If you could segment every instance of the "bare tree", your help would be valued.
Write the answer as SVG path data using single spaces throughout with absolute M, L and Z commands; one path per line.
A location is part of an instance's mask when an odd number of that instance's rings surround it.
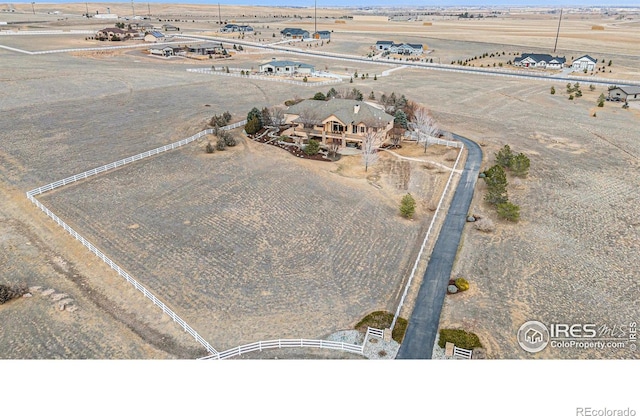
M 426 107 L 420 107 L 414 111 L 414 115 L 411 122 L 409 124 L 410 127 L 416 135 L 418 143 L 424 143 L 425 153 L 427 149 L 429 139 L 433 137 L 437 137 L 439 130 L 438 126 L 434 118 L 433 118 Z
M 368 167 L 376 163 L 378 159 L 378 149 L 382 144 L 384 140 L 384 131 L 369 131 L 363 136 L 362 143 L 362 156 L 363 162 L 365 166 L 365 171 L 367 173 Z
M 306 107 L 301 110 L 299 115 L 296 121 L 302 124 L 304 130 L 310 131 L 316 125 L 320 122 L 320 117 L 319 119 L 318 113 L 315 108 L 310 107 Z M 296 145 L 300 148 L 302 147 L 302 138 L 296 135 L 295 134 Z
M 278 128 L 283 125 L 285 121 L 285 117 L 284 108 L 281 106 L 275 106 L 270 109 L 271 122 L 273 126 Z
M 337 155 L 339 150 L 342 143 L 342 139 L 332 138 L 331 143 L 328 144 L 329 154 L 334 157 Z
M 399 148 L 403 135 L 404 137 L 405 129 L 401 127 L 400 127 L 395 127 L 390 130 L 389 135 L 391 142 L 395 148 Z

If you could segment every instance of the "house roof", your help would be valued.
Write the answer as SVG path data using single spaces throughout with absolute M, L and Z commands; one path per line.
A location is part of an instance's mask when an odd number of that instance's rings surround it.
M 109 32 L 123 34 L 130 33 L 130 31 L 121 29 L 116 27 L 111 27 L 113 28 L 105 28 L 99 31 L 101 32 L 105 32 L 105 33 Z
M 161 38 L 166 36 L 162 33 L 157 31 L 152 31 L 147 34 L 150 34 L 156 38 Z
M 592 57 L 591 57 L 588 55 L 584 55 L 574 60 L 574 62 L 582 59 L 585 58 L 593 62 L 593 63 L 597 63 L 597 60 Z
M 210 42 L 205 42 L 207 43 L 202 43 L 188 46 L 189 49 L 197 49 L 201 50 L 208 49 L 222 48 L 222 43 Z
M 376 42 L 376 45 L 391 45 L 395 43 L 392 41 L 381 40 Z
M 298 62 L 290 61 L 285 61 L 271 60 L 273 61 L 266 62 L 260 65 L 260 66 L 267 65 L 271 65 L 275 67 L 279 67 L 294 66 L 298 68 L 314 68 L 314 66 L 312 65 Z
M 640 94 L 640 86 L 621 86 L 616 88 L 619 89 L 625 93 L 625 94 L 630 95 Z
M 423 47 L 423 45 L 421 44 L 417 44 L 403 43 L 401 44 L 393 44 L 393 46 L 398 47 L 410 47 L 414 49 L 422 49 Z
M 324 31 L 318 31 L 314 33 L 323 34 L 330 34 L 331 32 L 327 30 L 322 30 Z
M 279 33 L 284 34 L 290 34 L 294 35 L 299 34 L 301 35 L 305 33 L 309 33 L 308 31 L 298 28 L 285 28 Z
M 363 123 L 369 125 L 380 123 L 386 124 L 394 119 L 394 117 L 366 102 L 349 99 L 333 99 L 326 101 L 310 100 L 306 100 L 290 107 L 285 113 L 299 115 L 305 111 L 313 111 L 320 121 L 328 118 L 334 116 L 346 125 Z M 359 106 L 359 112 L 355 112 L 355 106 Z
M 546 54 L 523 53 L 521 57 L 514 58 L 514 62 L 519 62 L 529 57 L 532 61 L 538 62 L 542 61 L 549 62 L 555 61 L 559 63 L 565 63 L 566 59 L 563 57 L 553 57 L 548 54 Z

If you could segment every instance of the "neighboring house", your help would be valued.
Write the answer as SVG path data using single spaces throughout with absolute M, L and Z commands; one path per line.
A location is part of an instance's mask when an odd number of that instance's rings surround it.
M 392 41 L 377 41 L 375 47 L 376 51 L 387 51 L 391 53 L 394 53 L 406 55 L 411 55 L 415 54 L 418 55 L 424 53 L 424 48 L 422 44 L 399 43 L 397 44 Z
M 154 42 L 152 43 L 162 42 L 165 40 L 165 36 L 163 33 L 156 31 L 152 31 L 145 34 L 144 39 L 145 42 Z
M 154 30 L 154 28 L 153 24 L 146 22 L 134 22 L 130 24 L 130 25 L 132 29 L 140 30 L 142 31 L 149 32 L 153 30 Z
M 514 66 L 529 68 L 556 69 L 562 69 L 566 63 L 566 59 L 563 57 L 554 57 L 548 54 L 542 54 L 526 53 L 514 59 Z
M 168 46 L 157 46 L 149 48 L 149 53 L 153 55 L 163 56 L 166 57 L 180 55 L 182 51 L 181 47 L 166 45 Z
M 237 32 L 252 32 L 254 31 L 253 27 L 248 25 L 227 24 L 219 30 L 222 32 L 228 33 Z
M 330 39 L 331 35 L 331 32 L 329 31 L 316 31 L 318 32 L 314 32 L 312 36 L 313 39 Z
M 285 28 L 280 32 L 283 38 L 288 39 L 308 39 L 310 36 L 309 32 L 305 30 L 298 28 Z
M 578 58 L 573 61 L 571 68 L 575 71 L 585 71 L 583 70 L 591 71 L 595 70 L 597 64 L 597 60 L 593 58 L 588 55 L 583 56 Z
M 380 132 L 387 139 L 389 131 L 393 128 L 394 118 L 383 110 L 366 102 L 348 99 L 333 99 L 326 101 L 306 100 L 292 106 L 285 110 L 285 123 L 295 126 L 282 133 L 297 137 L 303 141 L 307 141 L 312 138 L 321 141 L 324 146 L 330 143 L 337 143 L 342 147 L 356 147 L 360 145 L 365 135 L 370 132 Z
M 106 28 L 96 32 L 96 40 L 123 41 L 128 39 L 139 33 L 134 30 L 129 30 L 113 27 L 111 28 Z
M 172 25 L 167 24 L 163 24 L 165 25 L 162 25 L 162 30 L 167 31 L 178 31 L 181 30 L 177 27 Z
M 390 48 L 394 43 L 393 41 L 377 41 L 375 47 L 376 50 L 381 51 L 388 51 Z
M 406 55 L 421 55 L 424 51 L 422 44 L 414 44 L 404 43 L 402 44 L 393 44 L 388 50 L 392 53 L 396 53 Z
M 616 101 L 621 101 L 626 102 L 631 101 L 640 100 L 640 86 L 624 86 L 622 87 L 616 87 L 609 89 L 608 94 L 609 100 Z
M 287 75 L 302 74 L 308 75 L 314 72 L 314 66 L 307 64 L 298 62 L 288 61 L 279 61 L 274 58 L 270 62 L 264 63 L 259 66 L 259 73 L 276 74 L 283 74 Z
M 207 55 L 220 54 L 224 49 L 222 43 L 216 42 L 209 42 L 205 43 L 198 44 L 187 46 L 187 52 L 198 55 Z

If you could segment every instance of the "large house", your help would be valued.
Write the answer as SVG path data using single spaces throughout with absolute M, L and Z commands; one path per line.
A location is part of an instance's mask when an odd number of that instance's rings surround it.
M 595 70 L 597 64 L 597 60 L 593 58 L 588 55 L 583 56 L 578 58 L 573 61 L 571 68 L 575 71 L 591 71 Z
M 312 65 L 298 62 L 288 61 L 279 61 L 274 58 L 270 61 L 259 65 L 259 72 L 269 74 L 282 74 L 286 75 L 303 74 L 307 75 L 314 72 L 314 66 Z
M 381 51 L 387 51 L 390 53 L 396 53 L 406 55 L 419 55 L 424 53 L 424 48 L 422 44 L 400 43 L 396 44 L 395 42 L 391 41 L 377 41 L 375 47 L 376 50 Z
M 342 147 L 356 147 L 361 144 L 365 135 L 370 132 L 380 132 L 386 139 L 389 131 L 393 128 L 394 117 L 388 114 L 382 109 L 370 103 L 348 99 L 332 99 L 327 101 L 306 100 L 292 106 L 285 110 L 285 123 L 295 125 L 282 133 L 287 135 L 296 137 L 303 142 L 313 138 L 321 141 L 324 146 L 330 143 L 337 143 Z
M 562 69 L 566 63 L 566 59 L 563 57 L 554 57 L 548 54 L 543 54 L 525 53 L 520 56 L 514 59 L 514 66 L 518 66 L 528 68 L 557 69 Z
M 187 46 L 187 51 L 192 54 L 199 55 L 210 55 L 219 54 L 223 53 L 224 49 L 222 43 L 216 42 L 207 42 L 199 44 L 191 45 Z
M 284 39 L 306 39 L 310 38 L 310 34 L 308 31 L 298 28 L 286 28 L 280 31 L 281 34 Z
M 152 55 L 162 56 L 166 57 L 183 55 L 185 47 L 174 45 L 157 45 L 159 46 L 154 46 L 149 49 L 149 53 Z
M 254 30 L 252 26 L 246 25 L 230 24 L 226 24 L 225 26 L 220 29 L 220 31 L 225 33 L 240 32 L 253 32 Z
M 128 39 L 139 33 L 134 30 L 121 29 L 116 27 L 110 27 L 112 28 L 107 28 L 97 31 L 95 36 L 97 40 L 101 40 L 116 41 L 123 41 Z
M 621 101 L 626 102 L 631 101 L 640 100 L 640 86 L 624 86 L 622 87 L 616 87 L 609 89 L 608 94 L 609 100 L 616 101 Z

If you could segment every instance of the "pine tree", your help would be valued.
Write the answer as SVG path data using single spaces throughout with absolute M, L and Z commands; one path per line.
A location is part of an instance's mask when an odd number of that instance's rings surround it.
M 514 155 L 511 150 L 509 145 L 505 145 L 502 149 L 495 154 L 496 163 L 504 168 L 509 168 Z
M 510 167 L 513 174 L 520 177 L 526 177 L 528 174 L 530 166 L 530 160 L 524 153 L 519 153 L 513 157 Z
M 497 213 L 499 217 L 505 219 L 509 221 L 516 222 L 520 219 L 520 207 L 510 202 L 506 201 L 497 205 Z
M 485 201 L 495 205 L 506 202 L 508 201 L 507 192 L 507 183 L 506 174 L 501 165 L 495 165 L 486 171 L 484 180 L 488 188 L 487 194 L 485 196 Z
M 399 109 L 395 112 L 394 118 L 394 125 L 399 126 L 405 129 L 409 128 L 408 127 L 408 120 L 407 116 L 405 112 Z
M 415 212 L 416 204 L 415 200 L 410 193 L 409 193 L 402 197 L 400 208 L 401 215 L 405 218 L 411 219 Z

